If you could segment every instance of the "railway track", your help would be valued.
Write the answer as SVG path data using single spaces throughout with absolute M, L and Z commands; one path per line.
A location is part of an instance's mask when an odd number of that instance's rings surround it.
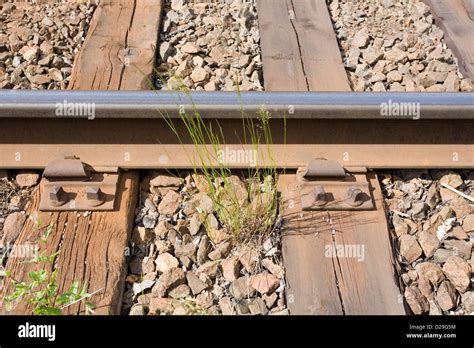
M 257 5 L 261 38 L 264 92 L 146 91 L 153 82 L 155 56 L 159 55 L 156 35 L 164 18 L 145 15 L 150 12 L 163 13 L 163 1 L 131 1 L 116 3 L 104 0 L 95 12 L 87 38 L 74 63 L 68 91 L 0 91 L 0 169 L 45 171 L 38 188 L 34 191 L 29 212 L 54 225 L 46 250 L 50 252 L 60 251 L 58 282 L 64 290 L 75 280 L 87 283 L 91 291 L 102 290 L 95 302 L 99 314 L 120 314 L 125 288 L 129 247 L 140 191 L 140 170 L 190 170 L 199 165 L 203 147 L 209 154 L 234 154 L 233 158 L 213 156 L 207 166 L 237 170 L 250 167 L 273 168 L 278 171 L 279 212 L 281 219 L 281 247 L 285 270 L 285 301 L 291 314 L 403 314 L 411 312 L 403 301 L 396 273 L 396 249 L 387 225 L 382 188 L 377 177 L 378 171 L 388 169 L 474 169 L 474 98 L 472 93 L 356 93 L 348 79 L 327 5 L 324 1 L 306 0 L 299 2 L 258 0 Z M 448 11 L 439 1 L 427 1 L 441 23 L 464 74 L 472 78 L 472 47 L 466 39 L 474 32 L 472 21 L 465 18 L 462 1 Z M 185 114 L 197 117 L 210 129 L 219 130 L 220 141 L 217 147 L 210 142 L 197 145 L 184 119 Z M 248 137 L 248 122 L 261 123 L 263 114 L 268 123 L 273 140 L 257 144 Z M 365 246 L 364 263 L 349 257 L 327 255 L 327 245 L 337 247 Z M 33 221 L 26 220 L 15 242 L 21 245 L 41 236 Z M 23 279 L 33 267 L 9 258 L 7 266 L 18 279 Z M 84 190 L 81 167 L 96 174 L 97 180 L 88 178 L 89 187 Z M 67 309 L 68 314 L 84 313 L 84 305 L 76 304 Z M 31 311 L 31 305 L 19 304 L 13 312 L 23 314 Z M 62 199 L 52 191 L 59 186 L 70 194 Z M 12 282 L 5 282 L 4 293 L 12 292 Z M 89 190 L 91 186 L 101 188 L 102 196 Z M 457 22 L 468 23 L 460 33 Z M 253 160 L 238 154 L 251 154 Z
M 199 93 L 151 92 L 13 92 L 0 93 L 3 102 L 0 107 L 2 140 L 1 168 L 42 168 L 65 152 L 71 152 L 93 167 L 116 166 L 126 169 L 161 168 L 189 168 L 189 164 L 196 160 L 195 146 L 188 136 L 179 116 L 180 110 L 190 113 L 198 111 L 205 120 L 222 127 L 226 144 L 221 146 L 236 151 L 253 147 L 252 143 L 245 143 L 245 130 L 241 121 L 248 118 L 258 120 L 261 109 L 268 111 L 273 135 L 272 153 L 280 155 L 274 159 L 268 158 L 266 146 L 260 146 L 258 158 L 261 165 L 274 165 L 280 168 L 295 169 L 306 165 L 311 159 L 321 157 L 341 162 L 346 166 L 365 166 L 371 169 L 382 168 L 471 168 L 474 162 L 472 141 L 474 102 L 470 93 L 444 94 L 389 94 L 315 93 L 301 92 L 285 93 L 245 92 L 241 94 L 212 92 Z M 418 115 L 398 116 L 382 115 L 384 105 L 419 105 Z M 84 106 L 84 116 L 57 116 L 58 105 L 63 105 L 64 101 L 71 105 Z M 182 138 L 180 143 L 167 123 L 168 118 L 174 120 Z M 245 167 L 245 163 L 226 163 L 233 168 Z M 22 161 L 17 161 L 19 153 Z

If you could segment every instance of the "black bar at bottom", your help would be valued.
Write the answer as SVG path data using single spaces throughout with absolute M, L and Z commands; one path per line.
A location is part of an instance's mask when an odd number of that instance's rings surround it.
M 406 345 L 406 344 L 435 346 L 439 345 L 472 347 L 474 343 L 474 316 L 445 316 L 441 317 L 427 316 L 351 316 L 341 317 L 331 316 L 247 317 L 211 317 L 203 316 L 181 317 L 166 317 L 162 316 L 150 317 L 46 317 L 2 316 L 0 320 L 0 347 L 51 345 L 71 346 L 78 345 L 88 346 L 121 345 L 137 346 L 151 344 L 163 347 L 175 347 L 180 344 L 190 346 L 202 344 L 206 346 L 236 344 L 240 346 L 255 345 L 263 346 L 276 345 L 300 346 L 308 343 L 312 345 L 317 343 L 361 345 L 376 344 Z M 19 337 L 20 329 L 23 334 L 27 331 L 30 336 L 39 331 L 32 325 L 54 325 L 54 341 L 51 334 L 41 338 Z M 41 331 L 45 333 L 53 331 L 43 327 Z

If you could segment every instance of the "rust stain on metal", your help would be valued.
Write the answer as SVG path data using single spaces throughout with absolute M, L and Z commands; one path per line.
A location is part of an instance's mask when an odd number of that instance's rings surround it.
M 119 173 L 104 173 L 90 172 L 86 169 L 84 164 L 75 156 L 70 155 L 60 159 L 55 160 L 46 166 L 40 185 L 41 193 L 41 198 L 39 206 L 40 211 L 110 211 L 114 210 L 117 185 L 119 178 Z

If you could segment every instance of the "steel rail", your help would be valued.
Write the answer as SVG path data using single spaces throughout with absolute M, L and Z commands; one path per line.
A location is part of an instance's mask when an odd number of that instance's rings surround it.
M 368 168 L 474 168 L 474 94 L 462 93 L 451 94 L 447 93 L 284 93 L 208 93 L 194 92 L 187 94 L 164 92 L 152 92 L 0 91 L 0 168 L 43 168 L 51 161 L 66 153 L 73 153 L 86 163 L 94 167 L 120 167 L 126 169 L 165 168 L 191 168 L 199 164 L 197 150 L 178 112 L 180 107 L 192 112 L 193 105 L 213 128 L 223 130 L 222 152 L 227 156 L 226 165 L 233 168 L 244 168 L 252 165 L 251 160 L 258 159 L 258 165 L 294 168 L 305 166 L 312 158 L 322 157 L 340 162 L 345 166 L 364 166 Z M 254 155 L 255 147 L 245 140 L 246 127 L 242 119 L 242 108 L 249 117 L 256 117 L 263 105 L 271 113 L 272 144 L 259 146 L 258 153 Z M 383 104 L 387 107 L 394 107 L 401 103 L 420 105 L 419 118 L 412 115 L 398 116 L 381 114 Z M 64 102 L 68 106 L 94 105 L 94 120 L 87 118 L 83 115 L 57 115 L 56 111 Z M 173 117 L 174 131 L 164 118 L 164 114 Z M 241 154 L 253 156 L 250 160 Z
M 411 114 L 397 115 L 396 107 L 419 107 L 419 119 L 474 119 L 474 93 L 349 93 L 331 92 L 327 93 L 313 92 L 193 92 L 186 93 L 157 91 L 139 91 L 135 92 L 119 91 L 7 91 L 0 91 L 0 118 L 64 118 L 79 117 L 80 115 L 65 115 L 57 110 L 62 106 L 94 106 L 94 118 L 135 118 L 161 118 L 165 115 L 174 118 L 179 117 L 179 110 L 198 111 L 203 118 L 216 119 L 233 119 L 242 117 L 241 111 L 254 118 L 262 108 L 268 110 L 273 118 L 312 119 L 405 119 L 415 116 Z M 384 115 L 382 108 L 391 108 L 392 112 Z

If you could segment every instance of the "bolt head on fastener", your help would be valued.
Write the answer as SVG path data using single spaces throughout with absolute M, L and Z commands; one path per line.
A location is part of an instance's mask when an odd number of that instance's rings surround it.
M 62 187 L 57 185 L 52 187 L 49 193 L 49 197 L 52 205 L 56 206 L 58 207 L 63 205 L 67 202 L 68 198 L 66 193 Z
M 319 185 L 315 187 L 313 191 L 314 197 L 313 205 L 318 206 L 323 206 L 327 204 L 327 199 L 326 194 L 324 188 L 320 185 Z
M 364 201 L 364 192 L 355 186 L 351 186 L 347 191 L 346 196 L 346 203 L 352 207 L 356 207 L 362 205 Z
M 99 187 L 86 187 L 86 197 L 90 205 L 95 207 L 101 205 L 105 202 L 105 198 L 103 193 Z

